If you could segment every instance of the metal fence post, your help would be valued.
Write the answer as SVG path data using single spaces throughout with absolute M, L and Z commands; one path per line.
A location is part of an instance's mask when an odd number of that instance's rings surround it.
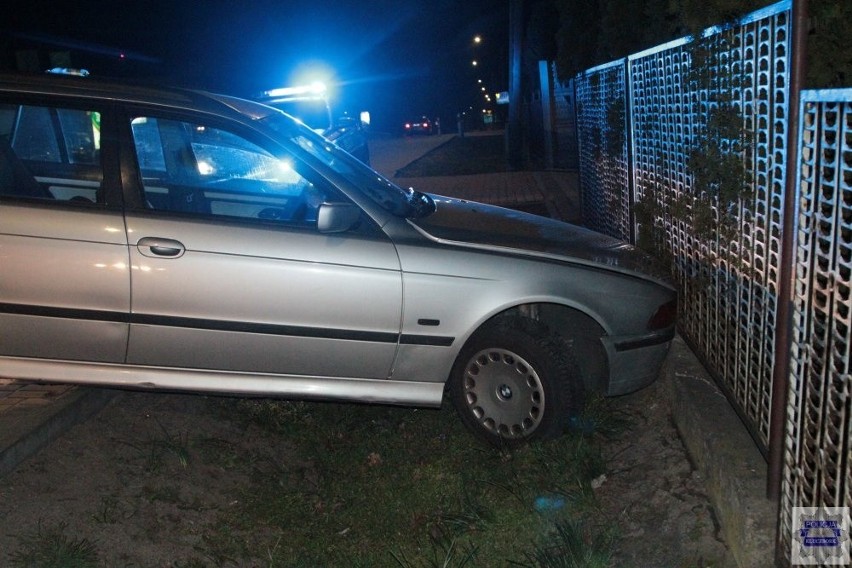
M 768 463 L 767 498 L 779 501 L 783 474 L 784 436 L 786 425 L 786 411 L 789 382 L 792 300 L 795 254 L 795 217 L 797 213 L 796 200 L 798 180 L 796 176 L 799 143 L 800 93 L 806 69 L 805 59 L 807 35 L 807 0 L 792 0 L 792 26 L 789 87 L 786 174 L 781 254 L 778 281 L 777 329 L 775 338 L 772 386 L 770 429 L 768 440 Z

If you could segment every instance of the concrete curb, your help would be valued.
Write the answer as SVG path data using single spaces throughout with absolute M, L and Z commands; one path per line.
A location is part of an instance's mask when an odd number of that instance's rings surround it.
M 663 371 L 670 389 L 673 419 L 695 466 L 705 479 L 708 495 L 718 517 L 723 537 L 739 567 L 746 568 L 772 565 L 775 548 L 776 525 L 778 505 L 766 498 L 767 464 L 733 408 L 685 342 L 678 336 L 673 343 Z
M 87 419 L 102 409 L 115 395 L 118 391 L 106 389 L 80 387 L 74 389 L 48 405 L 40 406 L 28 406 L 7 411 L 2 416 L 0 435 L 0 477 L 10 472 L 23 461 L 63 434 L 72 426 Z

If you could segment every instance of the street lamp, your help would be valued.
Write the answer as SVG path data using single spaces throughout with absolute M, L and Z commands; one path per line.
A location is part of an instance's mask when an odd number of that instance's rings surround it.
M 481 36 L 480 35 L 476 35 L 473 39 L 474 44 L 480 44 L 482 40 Z

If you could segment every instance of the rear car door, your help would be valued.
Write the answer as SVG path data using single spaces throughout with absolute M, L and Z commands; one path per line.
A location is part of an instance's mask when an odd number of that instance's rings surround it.
M 7 95 L 0 99 L 0 356 L 106 362 L 124 362 L 129 325 L 129 266 L 115 147 L 108 133 L 112 127 L 100 103 L 52 102 L 47 98 L 29 99 Z
M 132 265 L 132 319 L 127 363 L 185 368 L 333 377 L 388 378 L 396 351 L 402 310 L 402 285 L 398 258 L 393 243 L 366 219 L 350 232 L 324 235 L 317 230 L 316 214 L 319 203 L 346 199 L 315 170 L 279 148 L 266 149 L 251 130 L 235 123 L 211 124 L 208 119 L 184 115 L 174 116 L 142 109 L 127 116 L 140 174 L 136 187 L 128 187 L 127 227 Z

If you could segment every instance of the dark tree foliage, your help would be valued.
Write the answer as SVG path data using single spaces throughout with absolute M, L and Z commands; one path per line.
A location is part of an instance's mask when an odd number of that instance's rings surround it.
M 599 58 L 598 48 L 602 22 L 601 6 L 602 0 L 554 0 L 559 12 L 559 21 L 560 25 L 557 40 L 557 67 L 559 75 L 564 78 L 570 77 L 580 71 L 597 63 L 605 62 L 606 58 Z
M 721 24 L 731 24 L 735 22 L 742 16 L 773 3 L 776 0 L 673 0 L 672 4 L 677 4 L 677 10 L 679 25 L 685 35 L 694 35 L 711 26 Z
M 545 60 L 552 61 L 556 59 L 558 51 L 559 13 L 553 0 L 538 0 L 529 2 L 527 8 L 526 26 L 524 34 L 524 50 L 523 54 L 524 70 L 524 84 L 535 85 L 538 78 L 538 61 Z
M 554 0 L 540 0 L 530 5 L 525 34 L 525 56 L 531 59 L 540 60 L 551 60 L 555 58 L 558 49 L 557 42 L 559 27 L 559 11 Z
M 556 40 L 557 51 L 556 55 L 557 67 L 560 77 L 568 78 L 587 68 L 623 57 L 680 37 L 696 34 L 713 25 L 732 23 L 742 16 L 773 3 L 773 0 L 551 0 L 558 11 L 559 27 Z M 808 0 L 809 26 L 807 87 L 818 88 L 852 86 L 852 34 L 847 33 L 852 23 L 852 3 L 848 0 Z
M 558 35 L 557 67 L 560 77 L 567 78 L 587 68 L 631 54 L 675 38 L 682 34 L 673 4 L 676 0 L 553 0 L 558 10 L 560 25 Z
M 848 33 L 852 25 L 852 3 L 847 0 L 809 0 L 810 29 L 807 62 L 808 68 L 807 88 L 817 88 L 848 87 L 852 86 L 852 34 Z

